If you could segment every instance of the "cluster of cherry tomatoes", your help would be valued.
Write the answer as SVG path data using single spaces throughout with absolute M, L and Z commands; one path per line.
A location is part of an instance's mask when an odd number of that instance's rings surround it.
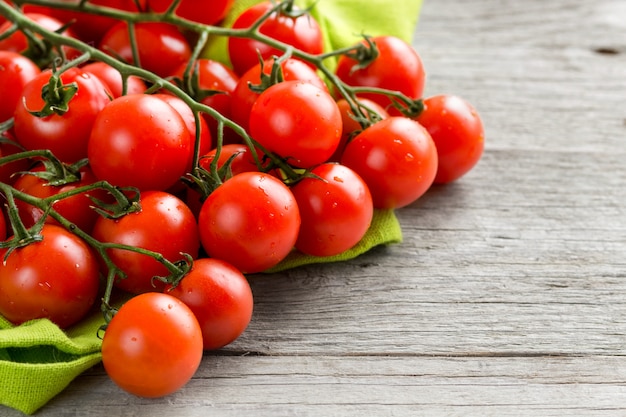
M 4 239 L 0 269 L 0 314 L 15 324 L 46 317 L 65 329 L 82 319 L 102 296 L 100 284 L 134 295 L 111 315 L 103 337 L 102 353 L 105 369 L 118 385 L 136 395 L 152 397 L 170 394 L 189 380 L 200 363 L 203 350 L 217 349 L 231 343 L 245 330 L 252 316 L 253 298 L 245 274 L 262 272 L 280 263 L 293 250 L 315 256 L 335 256 L 355 246 L 368 230 L 376 209 L 397 209 L 413 203 L 434 184 L 456 181 L 476 164 L 483 151 L 483 125 L 473 106 L 458 96 L 442 95 L 422 98 L 426 76 L 421 58 L 409 43 L 392 36 L 369 37 L 338 55 L 323 50 L 323 34 L 315 19 L 289 2 L 264 1 L 247 9 L 234 21 L 233 30 L 259 26 L 256 36 L 232 36 L 228 39 L 229 65 L 194 53 L 199 36 L 191 28 L 218 24 L 233 5 L 233 0 L 215 1 L 206 9 L 202 1 L 181 0 L 172 11 L 172 0 L 88 0 L 80 11 L 75 0 L 64 0 L 73 7 L 26 5 L 14 10 L 0 28 L 0 121 L 2 128 L 0 187 L 6 211 L 0 218 L 0 237 Z M 175 20 L 133 21 L 121 17 L 140 12 L 173 12 Z M 18 16 L 57 34 L 15 26 Z M 336 70 L 325 72 L 324 59 L 336 59 Z M 173 25 L 179 18 L 197 25 Z

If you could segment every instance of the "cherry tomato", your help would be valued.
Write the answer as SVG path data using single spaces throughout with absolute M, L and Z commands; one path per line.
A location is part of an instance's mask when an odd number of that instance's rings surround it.
M 458 96 L 445 94 L 429 97 L 424 100 L 424 111 L 415 119 L 427 129 L 436 145 L 439 164 L 434 183 L 448 183 L 456 180 L 471 170 L 478 162 L 482 155 L 484 147 L 484 129 L 482 121 L 476 110 L 469 102 Z
M 267 20 L 262 23 L 259 29 L 261 33 L 292 46 L 297 49 L 312 54 L 321 54 L 323 50 L 323 37 L 320 25 L 311 15 L 300 10 L 297 6 L 293 6 L 293 17 L 282 13 L 272 13 Z M 281 56 L 282 52 L 259 41 L 247 38 L 229 37 L 228 42 L 228 50 L 231 63 L 236 73 L 240 75 L 259 62 L 259 56 L 263 59 L 267 59 L 274 55 Z M 275 1 L 263 1 L 244 10 L 233 23 L 232 28 L 247 28 L 251 26 L 263 15 L 275 6 Z
M 134 24 L 135 37 L 138 50 L 139 63 L 134 62 L 128 24 L 123 21 L 112 26 L 103 37 L 99 45 L 100 49 L 127 62 L 141 67 L 162 77 L 168 76 L 182 64 L 187 62 L 191 56 L 191 49 L 184 35 L 173 25 L 160 22 L 143 22 Z
M 12 117 L 18 104 L 21 100 L 24 86 L 41 72 L 38 66 L 30 59 L 16 52 L 4 51 L 0 51 L 0 90 L 2 93 L 2 99 L 0 102 L 0 122 L 6 121 Z
M 260 272 L 278 264 L 292 250 L 297 237 L 300 224 L 300 217 L 296 201 L 288 187 L 279 180 L 271 175 L 258 172 L 244 172 L 233 177 L 225 182 L 209 195 L 203 204 L 198 219 L 201 243 L 209 256 L 229 262 L 244 273 Z
M 210 7 L 205 0 L 181 0 L 176 10 L 176 15 L 192 21 L 207 25 L 214 25 L 222 21 L 233 6 L 235 0 L 211 0 Z M 151 10 L 161 13 L 167 10 L 171 5 L 174 0 L 149 0 L 149 6 Z
M 265 90 L 255 102 L 250 112 L 250 135 L 268 151 L 273 152 L 286 159 L 291 165 L 302 168 L 307 168 L 327 161 L 336 150 L 339 144 L 342 132 L 342 124 L 340 111 L 335 101 L 329 93 L 307 82 L 299 81 L 286 81 L 274 85 Z
M 87 156 L 87 143 L 96 117 L 99 113 L 110 101 L 110 92 L 103 82 L 97 77 L 79 68 L 73 67 L 62 73 L 59 78 L 64 85 L 76 84 L 77 88 L 76 92 L 69 102 L 67 111 L 60 113 L 55 112 L 41 117 L 30 112 L 40 111 L 47 105 L 42 96 L 42 90 L 49 82 L 53 73 L 49 70 L 45 70 L 24 86 L 21 100 L 14 113 L 14 130 L 17 141 L 25 148 L 29 150 L 49 149 L 55 156 L 64 162 L 73 163 Z
M 346 55 L 340 56 L 336 70 L 337 76 L 346 83 L 352 86 L 359 86 L 380 88 L 399 92 L 414 100 L 422 97 L 425 83 L 425 72 L 422 59 L 412 45 L 401 39 L 393 36 L 380 36 L 369 39 L 376 45 L 379 54 L 370 64 L 363 68 L 357 69 L 358 61 Z M 389 111 L 393 115 L 399 115 L 398 111 L 390 106 L 391 100 L 384 95 L 373 93 L 364 93 L 359 96 L 368 98 L 378 103 Z
M 90 207 L 94 205 L 89 195 L 103 201 L 107 200 L 107 194 L 104 190 L 96 189 L 88 193 L 83 193 L 57 200 L 53 205 L 53 209 L 80 229 L 88 233 L 91 231 L 99 215 Z M 39 198 L 48 198 L 93 183 L 97 180 L 88 165 L 83 167 L 79 171 L 80 177 L 79 181 L 60 186 L 51 185 L 48 181 L 32 174 L 43 171 L 43 167 L 40 165 L 19 176 L 15 181 L 13 186 L 18 190 Z M 42 210 L 16 198 L 16 204 L 21 220 L 27 228 L 33 226 L 44 214 Z M 58 224 L 52 217 L 47 217 L 45 221 L 49 223 Z
M 330 159 L 332 161 L 339 161 L 345 147 L 351 138 L 364 129 L 361 124 L 357 119 L 348 101 L 344 98 L 337 100 L 337 104 L 341 113 L 343 130 L 341 139 L 336 151 Z M 388 112 L 381 106 L 377 103 L 366 98 L 358 97 L 357 101 L 363 114 L 358 117 L 363 117 L 371 122 L 384 119 L 390 116 Z
M 346 147 L 340 162 L 349 167 L 362 177 L 371 192 L 375 208 L 392 209 L 403 207 L 415 201 L 429 189 L 433 182 L 437 169 L 437 152 L 433 141 L 426 129 L 414 120 L 399 116 L 392 116 L 368 127 L 355 137 Z
M 199 102 L 208 106 L 215 110 L 223 116 L 227 118 L 231 118 L 231 96 L 237 84 L 239 78 L 232 70 L 222 63 L 209 59 L 201 58 L 196 60 L 194 70 L 198 83 L 197 88 L 203 92 L 211 92 L 215 93 L 203 97 L 198 95 L 199 91 L 196 91 L 192 94 Z M 210 115 L 203 113 L 205 119 L 208 125 L 213 139 L 218 137 L 217 127 L 219 123 Z M 241 139 L 229 129 L 225 129 L 223 143 L 230 143 L 237 142 Z M 172 72 L 171 76 L 182 79 L 188 63 L 184 63 Z
M 373 215 L 373 203 L 371 194 L 366 184 L 351 168 L 335 163 L 325 163 L 314 168 L 311 173 L 319 178 L 306 178 L 293 185 L 292 191 L 297 202 L 302 221 L 298 238 L 295 245 L 297 249 L 304 253 L 316 256 L 330 256 L 337 255 L 351 248 L 359 242 L 370 227 Z
M 75 235 L 57 225 L 45 224 L 41 232 L 42 240 L 11 251 L 5 259 L 8 249 L 1 249 L 0 255 L 5 261 L 0 264 L 0 314 L 16 325 L 33 319 L 47 318 L 62 328 L 66 328 L 82 319 L 89 312 L 97 297 L 99 286 L 99 268 L 97 259 L 89 246 Z
M 88 143 L 87 153 L 92 170 L 97 177 L 118 186 L 133 186 L 143 190 L 166 190 L 177 182 L 185 173 L 191 157 L 192 145 L 189 131 L 180 113 L 170 105 L 160 98 L 144 94 L 134 94 L 120 97 L 110 102 L 98 115 L 94 123 Z
M 123 81 L 122 76 L 117 69 L 103 62 L 92 62 L 82 67 L 83 71 L 91 73 L 97 76 L 110 90 L 112 98 L 116 98 L 121 96 L 123 91 Z M 126 94 L 136 94 L 146 92 L 147 87 L 143 80 L 136 76 L 131 75 L 127 79 L 127 89 Z
M 118 219 L 98 217 L 91 234 L 97 241 L 129 245 L 161 253 L 168 261 L 175 262 L 183 259 L 185 253 L 194 258 L 198 257 L 199 245 L 198 230 L 195 217 L 189 208 L 178 198 L 168 193 L 160 191 L 147 191 L 140 194 L 141 211 L 128 214 Z M 109 249 L 107 253 L 115 264 L 127 274 L 126 278 L 116 281 L 115 286 L 134 294 L 153 291 L 162 291 L 166 284 L 158 280 L 152 280 L 156 276 L 165 276 L 169 273 L 162 264 L 150 256 L 121 249 Z
M 132 298 L 124 303 L 108 324 L 102 340 L 102 360 L 105 370 L 114 383 L 127 392 L 140 397 L 155 398 L 166 396 L 182 388 L 192 377 L 198 368 L 202 358 L 203 350 L 201 330 L 197 320 L 190 309 L 181 301 L 171 295 L 159 293 L 146 293 Z
M 29 43 L 28 39 L 24 33 L 18 30 L 7 37 L 0 40 L 0 50 L 10 51 L 22 54 L 28 49 Z M 56 18 L 46 14 L 37 12 L 25 12 L 24 16 L 46 29 L 51 31 L 55 31 L 63 27 L 63 22 Z M 75 49 L 63 46 L 62 49 L 68 59 L 73 59 L 78 57 L 81 53 Z M 3 34 L 13 26 L 13 22 L 5 21 L 0 27 L 0 35 Z M 75 34 L 71 29 L 67 28 L 61 33 L 65 36 L 76 38 Z M 38 39 L 42 37 L 37 35 Z
M 275 59 L 271 58 L 264 61 L 263 64 L 259 63 L 252 67 L 242 75 L 232 93 L 231 106 L 231 119 L 248 131 L 250 112 L 253 105 L 260 93 L 250 88 L 253 86 L 260 87 L 261 82 L 261 71 L 269 76 Z M 280 63 L 282 77 L 282 81 L 292 81 L 294 80 L 307 81 L 328 92 L 328 87 L 314 69 L 300 60 L 289 58 Z
M 181 300 L 192 310 L 202 329 L 203 345 L 205 350 L 211 350 L 218 349 L 229 344 L 239 337 L 247 327 L 251 319 L 253 310 L 253 295 L 249 284 L 244 275 L 232 265 L 219 259 L 203 258 L 195 261 L 191 270 L 175 287 L 168 285 L 164 292 Z

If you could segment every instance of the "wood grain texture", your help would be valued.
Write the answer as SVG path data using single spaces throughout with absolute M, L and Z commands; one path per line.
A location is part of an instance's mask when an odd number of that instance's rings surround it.
M 222 351 L 206 355 L 197 376 L 181 391 L 162 400 L 141 400 L 119 391 L 107 378 L 100 366 L 88 371 L 37 414 L 43 416 L 408 416 L 626 416 L 626 4 L 621 0 L 603 1 L 425 0 L 414 42 L 428 70 L 427 94 L 456 93 L 473 102 L 486 122 L 486 154 L 476 169 L 453 185 L 433 188 L 424 198 L 397 213 L 404 230 L 404 243 L 376 249 L 352 261 L 334 265 L 313 265 L 269 276 L 250 276 L 255 298 L 254 321 L 242 337 Z M 15 416 L 11 410 L 0 409 L 0 415 Z

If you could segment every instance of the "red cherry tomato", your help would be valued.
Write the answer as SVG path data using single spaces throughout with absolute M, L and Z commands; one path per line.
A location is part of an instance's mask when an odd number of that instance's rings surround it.
M 303 13 L 297 6 L 293 6 L 294 17 L 281 13 L 272 13 L 267 20 L 262 23 L 259 29 L 261 33 L 292 46 L 297 49 L 312 54 L 321 54 L 323 50 L 323 34 L 319 24 L 309 13 Z M 247 38 L 229 37 L 228 42 L 228 50 L 231 63 L 236 73 L 241 75 L 259 62 L 259 56 L 263 59 L 267 59 L 274 55 L 281 56 L 282 52 L 261 42 Z M 244 10 L 233 23 L 233 28 L 247 28 L 251 26 L 263 15 L 271 10 L 277 4 L 272 1 L 263 1 Z
M 148 22 L 136 23 L 134 26 L 136 43 L 138 48 L 139 63 L 134 62 L 127 22 L 120 22 L 111 27 L 103 37 L 99 45 L 100 49 L 125 61 L 139 66 L 162 77 L 167 77 L 182 64 L 187 62 L 191 56 L 191 49 L 185 37 L 175 26 L 160 22 Z
M 415 201 L 429 189 L 433 182 L 437 169 L 437 153 L 434 142 L 426 130 L 416 121 L 396 115 L 383 120 L 369 127 L 356 136 L 346 147 L 340 162 L 349 167 L 362 177 L 371 192 L 375 208 L 392 209 L 403 207 Z
M 274 59 L 272 58 L 264 61 L 262 66 L 260 62 L 244 73 L 239 80 L 236 87 L 232 93 L 231 106 L 231 112 L 232 120 L 239 124 L 239 125 L 248 131 L 249 123 L 250 111 L 253 105 L 260 93 L 252 89 L 251 86 L 255 86 L 259 87 L 261 83 L 261 68 L 263 68 L 263 73 L 268 75 L 271 74 Z M 291 58 L 285 60 L 280 64 L 282 77 L 282 81 L 293 81 L 295 80 L 306 81 L 328 92 L 328 87 L 314 69 L 300 60 Z
M 88 143 L 87 152 L 92 170 L 97 177 L 118 186 L 133 186 L 143 190 L 166 190 L 175 184 L 185 173 L 191 157 L 192 145 L 189 131 L 180 113 L 170 105 L 160 98 L 144 94 L 134 94 L 120 97 L 110 102 L 98 115 L 93 125 Z
M 288 187 L 279 180 L 271 175 L 258 172 L 244 172 L 229 179 L 212 192 L 202 205 L 198 220 L 198 224 L 202 246 L 210 257 L 220 259 L 229 262 L 244 273 L 260 272 L 274 266 L 284 259 L 292 249 L 297 238 L 300 222 L 300 217 L 296 201 Z
M 468 102 L 460 97 L 452 95 L 437 95 L 424 99 L 424 111 L 415 119 L 427 129 L 436 145 L 439 163 L 435 183 L 448 183 L 456 180 L 471 170 L 478 162 L 482 155 L 484 147 L 484 129 L 482 121 L 475 108 Z
M 265 90 L 255 102 L 250 112 L 250 135 L 268 151 L 273 152 L 286 159 L 291 165 L 302 168 L 307 168 L 327 161 L 336 150 L 339 144 L 342 132 L 341 114 L 334 99 L 325 91 L 309 83 L 302 81 L 286 81 L 274 85 Z
M 368 65 L 363 68 L 357 68 L 358 61 L 346 55 L 339 56 L 336 73 L 339 78 L 351 86 L 359 86 L 380 88 L 400 92 L 412 99 L 418 99 L 422 97 L 425 83 L 425 72 L 422 59 L 412 45 L 401 39 L 393 36 L 380 36 L 369 39 L 377 46 L 378 56 Z M 399 115 L 398 111 L 390 106 L 391 102 L 389 98 L 383 95 L 374 93 L 364 93 L 359 96 L 368 98 L 378 103 L 393 115 Z
M 203 258 L 195 261 L 191 270 L 174 288 L 170 285 L 163 291 L 181 300 L 191 309 L 198 320 L 202 329 L 203 342 L 205 350 L 211 350 L 218 349 L 229 344 L 239 337 L 247 327 L 251 319 L 253 310 L 253 295 L 249 284 L 244 275 L 232 265 L 219 259 Z
M 192 377 L 198 368 L 202 358 L 203 350 L 201 330 L 197 320 L 190 309 L 181 301 L 170 295 L 159 293 L 146 293 L 132 298 L 124 303 L 108 324 L 102 340 L 102 360 L 105 370 L 114 383 L 127 392 L 140 397 L 155 398 L 166 396 L 182 388 Z
M 343 165 L 332 163 L 325 163 L 314 168 L 311 173 L 319 178 L 304 178 L 292 187 L 292 191 L 297 202 L 302 221 L 298 238 L 295 245 L 297 249 L 304 253 L 316 256 L 332 256 L 337 255 L 351 248 L 359 242 L 365 234 L 370 226 L 373 215 L 373 203 L 371 194 L 365 182 L 351 169 Z
M 14 130 L 17 141 L 25 148 L 29 150 L 49 149 L 55 156 L 64 162 L 71 163 L 87 157 L 87 145 L 92 128 L 97 115 L 110 101 L 110 92 L 106 86 L 98 77 L 79 68 L 73 67 L 62 73 L 59 78 L 64 85 L 75 83 L 77 87 L 76 92 L 69 102 L 67 111 L 60 113 L 54 113 L 41 117 L 30 112 L 41 111 L 46 105 L 42 95 L 42 90 L 49 82 L 53 72 L 49 70 L 44 71 L 25 85 L 22 94 L 22 98 L 14 113 Z
M 82 240 L 62 227 L 55 225 L 45 224 L 41 232 L 42 240 L 14 250 L 7 255 L 7 249 L 1 249 L 0 256 L 5 261 L 0 263 L 0 314 L 13 323 L 20 324 L 33 319 L 47 318 L 62 328 L 66 328 L 78 322 L 89 312 L 97 297 L 99 286 L 99 268 L 97 259 L 91 248 Z
M 195 217 L 188 207 L 178 198 L 168 193 L 160 191 L 147 191 L 140 194 L 141 211 L 125 215 L 119 219 L 98 218 L 91 234 L 97 241 L 129 245 L 161 253 L 168 261 L 175 262 L 183 259 L 185 253 L 194 258 L 198 257 L 199 245 L 198 230 Z M 109 249 L 108 253 L 114 263 L 127 274 L 126 278 L 116 281 L 115 285 L 119 288 L 135 294 L 153 291 L 160 291 L 166 286 L 162 281 L 151 279 L 156 276 L 165 276 L 169 273 L 161 263 L 146 255 L 121 249 Z

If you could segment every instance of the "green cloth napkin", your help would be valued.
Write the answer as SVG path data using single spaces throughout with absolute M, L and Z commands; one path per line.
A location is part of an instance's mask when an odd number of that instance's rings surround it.
M 13 326 L 0 316 L 0 407 L 7 406 L 31 415 L 61 391 L 76 377 L 101 361 L 101 342 L 96 332 L 103 321 L 101 314 L 97 312 L 64 332 L 48 320 L 34 320 L 19 326 Z M 397 36 L 410 42 L 414 31 L 422 0 L 296 0 L 297 4 L 303 7 L 314 6 L 310 11 L 321 24 L 326 34 L 325 43 L 327 51 L 351 45 L 360 40 L 363 33 L 373 36 L 387 34 Z M 280 264 L 265 272 L 273 273 L 312 263 L 337 262 L 354 258 L 376 246 L 402 242 L 402 234 L 399 222 L 392 210 L 376 210 L 371 228 L 361 242 L 349 251 L 337 256 L 320 258 L 293 252 Z M 228 63 L 225 38 L 214 38 L 208 46 L 205 56 Z M 223 23 L 228 26 L 244 8 L 259 2 L 259 0 L 237 0 L 232 11 Z

